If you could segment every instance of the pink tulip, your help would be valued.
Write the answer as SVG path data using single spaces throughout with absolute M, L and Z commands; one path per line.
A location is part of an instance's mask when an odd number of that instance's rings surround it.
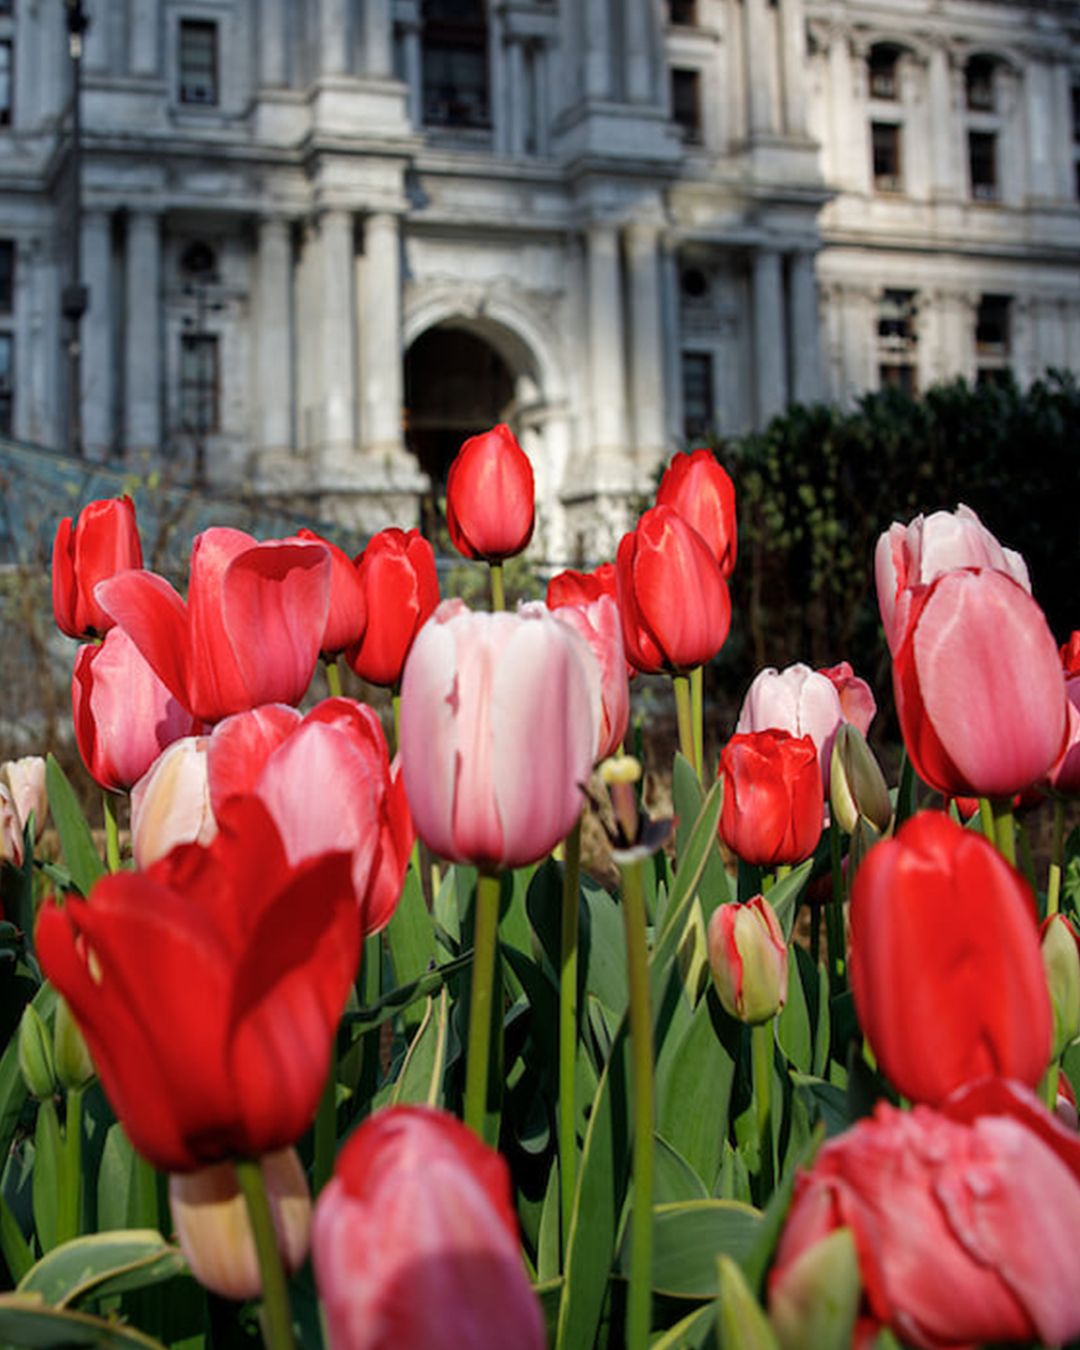
M 877 711 L 876 700 L 868 683 L 854 674 L 850 662 L 844 661 L 834 666 L 820 669 L 817 673 L 825 676 L 836 688 L 844 721 L 853 724 L 863 736 L 867 736 Z
M 131 797 L 132 850 L 137 867 L 142 871 L 182 843 L 208 844 L 217 833 L 217 825 L 210 801 L 207 767 L 208 736 L 185 736 L 174 742 L 161 754 L 133 787 Z
M 204 722 L 214 723 L 231 714 L 270 702 L 298 703 L 308 688 L 326 628 L 330 600 L 331 560 L 323 543 L 290 539 L 260 543 L 238 530 L 216 527 L 201 533 L 193 543 L 187 603 L 165 579 L 149 571 L 131 570 L 99 583 L 96 594 L 103 607 L 127 633 L 176 699 Z
M 780 672 L 773 668 L 762 669 L 755 677 L 744 699 L 736 729 L 738 734 L 774 729 L 783 730 L 798 738 L 809 734 L 817 750 L 822 783 L 827 794 L 829 788 L 833 742 L 840 724 L 846 720 L 839 692 L 833 679 L 824 673 L 816 672 L 803 663 L 797 663 Z
M 503 1159 L 454 1117 L 427 1107 L 402 1106 L 385 1109 L 366 1119 L 341 1150 L 333 1178 L 318 1199 L 314 1215 L 312 1253 L 317 1287 L 326 1316 L 330 1350 L 429 1350 L 438 1345 L 460 1350 L 543 1350 L 546 1340 L 541 1312 L 522 1263 L 508 1169 Z
M 807 1258 L 821 1241 L 840 1228 L 849 1228 L 853 1236 L 864 1293 L 857 1344 L 871 1344 L 879 1327 L 888 1327 L 902 1343 L 925 1350 L 1016 1341 L 1058 1345 L 1080 1333 L 1080 1301 L 1074 1271 L 1075 1236 L 1080 1229 L 1080 1139 L 1066 1131 L 1025 1088 L 997 1082 L 975 1086 L 938 1110 L 920 1105 L 906 1112 L 881 1102 L 872 1119 L 863 1120 L 823 1146 L 810 1173 L 800 1173 L 769 1278 L 769 1304 L 775 1316 L 790 1297 L 806 1297 Z
M 921 593 L 912 604 L 903 643 L 894 655 L 893 682 L 901 731 L 915 769 L 925 783 L 947 795 L 1006 799 L 1043 781 L 1065 748 L 1067 732 L 1065 686 L 1058 650 L 1040 607 L 1017 582 L 997 571 L 959 570 L 944 574 Z
M 598 663 L 601 680 L 601 719 L 596 758 L 599 762 L 619 752 L 627 731 L 630 707 L 628 672 L 618 606 L 610 596 L 603 595 L 591 602 L 561 605 L 551 611 L 556 620 L 574 629 L 585 639 Z
M 307 528 L 297 530 L 297 538 L 320 543 L 328 550 L 331 561 L 330 601 L 326 623 L 321 643 L 320 654 L 325 659 L 332 659 L 363 638 L 367 622 L 367 602 L 365 589 L 358 574 L 357 565 L 341 548 Z
M 155 672 L 128 635 L 121 628 L 111 628 L 101 644 L 83 644 L 77 653 L 72 682 L 73 713 L 76 739 L 80 754 L 90 775 L 104 789 L 118 793 L 134 786 L 168 744 L 199 729 L 199 724 Z
M 974 567 L 998 571 L 1010 577 L 1030 593 L 1031 587 L 1027 566 L 1020 553 L 1003 547 L 972 510 L 961 504 L 953 514 L 940 510 L 927 517 L 920 515 L 907 526 L 896 523 L 878 539 L 875 556 L 875 570 L 879 607 L 889 649 L 895 655 L 906 633 L 914 589 L 929 584 L 949 570 Z
M 511 868 L 538 861 L 565 836 L 580 814 L 598 740 L 600 684 L 597 666 L 580 637 L 542 609 L 523 614 L 470 612 L 460 599 L 442 603 L 417 637 L 405 668 L 401 699 L 401 758 L 406 791 L 420 837 L 439 857 L 490 867 Z

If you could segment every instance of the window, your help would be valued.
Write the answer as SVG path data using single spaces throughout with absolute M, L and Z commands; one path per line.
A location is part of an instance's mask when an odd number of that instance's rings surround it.
M 879 44 L 871 49 L 868 61 L 870 97 L 875 100 L 894 101 L 899 98 L 898 62 L 899 53 L 896 48 L 885 44 Z
M 976 313 L 975 330 L 975 343 L 978 383 L 1000 382 L 1008 378 L 1010 350 L 1010 297 L 1002 295 L 983 295 L 980 299 Z
M 1071 90 L 1072 137 L 1074 144 L 1080 144 L 1080 86 L 1074 85 Z
M 13 374 L 14 342 L 13 335 L 6 333 L 0 333 L 0 435 L 8 436 L 12 435 L 13 423 Z
M 893 387 L 912 397 L 917 391 L 915 352 L 917 337 L 915 330 L 916 305 L 914 291 L 886 290 L 879 302 L 878 333 L 879 381 L 881 388 Z
M 672 25 L 687 26 L 697 26 L 696 0 L 668 0 L 669 19 Z
M 0 240 L 0 314 L 10 315 L 13 311 L 15 250 L 15 246 L 12 240 Z
M 966 92 L 966 106 L 969 111 L 984 112 L 993 112 L 995 108 L 994 79 L 994 62 L 984 57 L 974 57 L 968 63 L 965 74 Z
M 183 104 L 216 105 L 218 101 L 218 72 L 217 25 L 213 21 L 181 20 L 179 28 L 179 97 Z
M 12 122 L 13 88 L 13 46 L 10 40 L 0 41 L 0 126 L 10 126 Z
M 683 430 L 686 438 L 690 440 L 707 436 L 714 428 L 713 389 L 713 358 L 711 353 L 699 352 L 684 352 L 682 359 Z
M 995 201 L 999 198 L 996 167 L 996 136 L 993 132 L 970 131 L 968 136 L 969 146 L 969 162 L 971 194 L 974 199 L 980 201 Z
M 702 143 L 702 127 L 700 89 L 700 74 L 697 70 L 671 69 L 671 91 L 672 119 L 680 129 L 684 143 L 698 145 Z
M 183 430 L 199 436 L 219 430 L 219 346 L 216 334 L 182 334 L 180 374 L 179 405 L 180 424 Z
M 490 128 L 487 22 L 482 0 L 425 0 L 423 7 L 423 103 L 425 124 L 438 126 Z
M 898 124 L 874 122 L 871 129 L 874 189 L 883 193 L 898 193 L 902 191 L 901 150 L 901 128 Z

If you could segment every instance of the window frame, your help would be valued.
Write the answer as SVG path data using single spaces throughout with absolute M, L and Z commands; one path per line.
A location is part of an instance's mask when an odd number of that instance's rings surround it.
M 0 316 L 11 316 L 14 312 L 14 299 L 15 295 L 17 251 L 15 241 L 4 237 L 0 242 Z
M 692 147 L 704 146 L 703 84 L 701 71 L 694 66 L 672 65 L 669 79 L 671 119 L 679 129 L 683 144 Z M 685 106 L 676 91 L 680 85 L 683 92 L 691 91 L 690 106 Z M 680 113 L 690 113 L 686 117 Z
M 903 124 L 874 118 L 871 122 L 871 166 L 874 191 L 883 195 L 902 195 L 904 191 L 903 156 Z M 894 163 L 894 171 L 890 173 L 879 169 L 880 134 L 888 133 L 892 141 L 892 156 Z
M 219 334 L 205 331 L 181 331 L 177 387 L 177 418 L 179 429 L 185 434 L 198 438 L 219 434 L 221 430 L 221 343 Z M 206 382 L 200 363 L 202 359 L 200 352 L 210 352 L 210 379 Z M 192 358 L 194 365 L 189 364 L 189 353 L 196 353 Z M 209 416 L 202 416 L 209 406 Z
M 177 33 L 177 57 L 176 61 L 178 101 L 186 108 L 217 108 L 220 103 L 220 30 L 217 20 L 191 16 L 179 18 Z M 198 72 L 204 72 L 206 68 L 201 62 L 193 67 L 191 63 L 192 49 L 188 44 L 197 36 L 208 38 L 209 56 L 209 75 L 200 77 Z M 199 89 L 206 89 L 206 96 L 194 92 Z
M 697 349 L 685 349 L 681 352 L 680 367 L 680 389 L 682 404 L 682 428 L 684 438 L 688 441 L 701 439 L 715 430 L 716 412 L 716 363 L 713 351 Z M 692 419 L 689 395 L 694 368 L 697 367 L 697 382 L 701 384 L 703 393 L 703 414 L 699 422 Z
M 0 128 L 10 128 L 14 123 L 14 99 L 15 85 L 14 62 L 14 42 L 10 37 L 0 38 Z M 6 98 L 1 97 L 6 77 Z M 6 69 L 3 68 L 6 59 Z
M 968 167 L 970 196 L 973 201 L 985 204 L 994 204 L 1001 200 L 1001 187 L 998 169 L 998 135 L 996 131 L 980 128 L 968 127 Z M 977 147 L 979 148 L 978 161 L 983 167 L 989 169 L 989 175 L 976 177 Z

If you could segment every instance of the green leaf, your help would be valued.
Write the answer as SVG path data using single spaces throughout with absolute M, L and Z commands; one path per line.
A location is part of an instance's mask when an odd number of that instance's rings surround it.
M 804 1148 L 793 1156 L 789 1155 L 783 1174 L 767 1203 L 760 1226 L 755 1235 L 752 1247 L 743 1255 L 741 1262 L 749 1287 L 759 1293 L 774 1249 L 789 1210 L 796 1176 L 800 1168 L 809 1167 L 824 1137 L 824 1127 L 819 1125 Z
M 809 1014 L 796 952 L 802 950 L 796 946 L 789 949 L 787 993 L 785 1005 L 777 1018 L 777 1037 L 781 1048 L 793 1065 L 803 1073 L 808 1073 L 812 1070 L 813 1052 L 813 1037 Z M 816 970 L 814 974 L 816 985 Z
M 393 1018 L 410 1005 L 434 995 L 452 975 L 469 968 L 472 962 L 472 950 L 462 956 L 450 961 L 407 985 L 393 990 L 368 1007 L 345 1013 L 342 1018 L 342 1024 L 351 1027 L 354 1038 L 365 1034 Z
M 56 1247 L 33 1266 L 20 1282 L 16 1292 L 23 1294 L 37 1293 L 51 1307 L 62 1307 L 90 1296 L 100 1297 L 147 1285 L 185 1272 L 186 1264 L 179 1249 L 171 1245 L 157 1232 L 149 1230 L 127 1230 L 80 1237 Z
M 741 1262 L 752 1249 L 762 1224 L 761 1212 L 735 1201 L 706 1199 L 673 1204 L 654 1205 L 653 1287 L 656 1292 L 687 1299 L 713 1299 L 718 1293 L 716 1255 L 724 1253 Z M 624 1241 L 620 1257 L 620 1272 L 626 1274 L 629 1268 L 629 1244 Z
M 587 881 L 582 888 L 584 901 L 579 932 L 579 962 L 585 973 L 585 989 L 604 1007 L 620 1017 L 628 1002 L 628 988 L 625 927 L 618 902 L 604 889 Z
M 798 865 L 786 876 L 775 884 L 768 893 L 768 900 L 777 916 L 786 938 L 790 939 L 798 906 L 798 902 L 813 867 L 813 859 L 811 858 Z
M 707 1195 L 711 1195 L 719 1172 L 728 1125 L 728 1114 L 739 1040 L 732 1041 L 720 1016 L 721 1012 L 715 992 L 710 988 L 669 1051 L 666 1037 L 657 1065 L 658 1131 L 695 1172 Z
M 61 1171 L 65 1163 L 63 1146 L 56 1108 L 53 1099 L 47 1099 L 39 1104 L 34 1140 L 34 1161 L 32 1190 L 34 1222 L 40 1246 L 45 1253 L 55 1247 L 57 1241 L 58 1201 Z
M 698 1175 L 686 1160 L 678 1154 L 663 1137 L 655 1135 L 655 1164 L 654 1203 L 677 1203 L 694 1200 L 704 1200 L 710 1198 Z
M 681 753 L 676 753 L 673 768 L 673 802 L 677 819 L 676 834 L 676 859 L 681 867 L 705 800 L 705 796 L 700 780 L 689 763 Z M 729 902 L 733 897 L 731 879 L 724 865 L 718 843 L 718 837 L 714 831 L 698 886 L 698 893 L 701 899 L 703 916 L 706 926 L 714 909 L 720 904 Z
M 407 870 L 401 897 L 387 928 L 387 944 L 395 985 L 401 987 L 420 979 L 435 961 L 436 947 L 430 915 L 427 910 L 420 881 L 414 868 L 410 866 Z M 417 1004 L 410 1004 L 402 1012 L 403 1021 L 409 1031 L 414 1030 L 422 1021 L 423 1009 Z
M 714 1303 L 708 1303 L 686 1315 L 651 1343 L 650 1350 L 703 1350 L 714 1333 L 716 1318 Z
M 94 844 L 92 833 L 69 781 L 52 753 L 47 756 L 46 785 L 52 819 L 58 833 L 63 854 L 74 885 L 83 896 L 88 896 L 95 882 L 105 874 L 105 868 Z
M 444 1106 L 443 1077 L 446 1065 L 449 1030 L 449 1000 L 447 988 L 443 986 L 437 1004 L 430 999 L 424 1019 L 416 1033 L 407 1053 L 391 1095 L 393 1104 L 425 1104 L 433 1106 Z
M 26 1240 L 10 1206 L 4 1198 L 0 1195 L 0 1248 L 13 1278 L 19 1280 L 33 1266 L 33 1254 Z
M 680 940 L 685 918 L 715 844 L 721 804 L 721 784 L 719 779 L 706 796 L 687 843 L 664 914 L 663 927 L 657 938 L 653 954 L 653 965 L 662 965 L 670 960 Z
M 161 1343 L 114 1319 L 104 1319 L 68 1309 L 55 1309 L 44 1306 L 38 1295 L 17 1294 L 0 1295 L 0 1344 L 25 1350 L 70 1350 L 74 1347 L 97 1347 L 101 1350 L 165 1350 Z

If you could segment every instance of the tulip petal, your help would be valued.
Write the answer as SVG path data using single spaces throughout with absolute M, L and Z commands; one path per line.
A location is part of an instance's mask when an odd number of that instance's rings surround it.
M 188 686 L 189 654 L 188 610 L 182 598 L 164 578 L 152 572 L 134 569 L 120 573 L 98 584 L 96 594 L 104 609 L 128 635 L 161 681 L 185 708 L 197 715 Z
M 403 775 L 409 802 L 426 844 L 438 856 L 453 860 L 458 856 L 455 844 L 453 810 L 458 768 L 458 717 L 446 713 L 459 711 L 457 656 L 454 634 L 437 618 L 421 628 L 405 667 L 402 685 L 402 710 L 400 740 Z
M 301 713 L 286 704 L 274 703 L 235 714 L 218 723 L 208 744 L 208 773 L 210 797 L 215 813 L 219 812 L 227 798 L 253 793 L 268 758 L 301 723 Z

